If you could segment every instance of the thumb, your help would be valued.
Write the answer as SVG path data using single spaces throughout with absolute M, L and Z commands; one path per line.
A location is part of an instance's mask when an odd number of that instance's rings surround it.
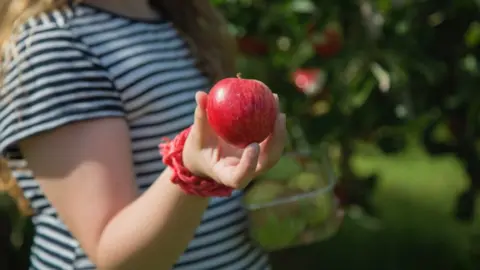
M 220 182 L 236 189 L 243 189 L 249 182 L 253 178 L 255 173 L 255 169 L 257 165 L 260 149 L 259 145 L 257 143 L 253 143 L 245 148 L 240 159 L 239 163 L 235 166 L 233 170 L 230 168 L 227 169 L 223 168 L 216 172 L 219 182 Z

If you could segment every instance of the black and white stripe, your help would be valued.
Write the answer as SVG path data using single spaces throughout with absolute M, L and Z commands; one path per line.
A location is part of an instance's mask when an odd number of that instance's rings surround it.
M 208 89 L 208 81 L 195 66 L 195 62 L 185 42 L 179 36 L 170 22 L 164 20 L 152 21 L 138 21 L 84 5 L 80 5 L 63 10 L 59 10 L 28 20 L 17 39 L 17 54 L 14 60 L 6 66 L 4 85 L 1 90 L 0 113 L 0 150 L 12 159 L 21 159 L 16 143 L 25 138 L 72 122 L 103 117 L 124 117 L 129 124 L 132 141 L 134 162 L 138 185 L 141 190 L 148 188 L 161 172 L 164 167 L 159 156 L 157 145 L 163 136 L 172 137 L 192 123 L 195 105 L 194 92 Z M 191 243 L 174 268 L 183 270 L 218 269 L 238 270 L 243 269 L 268 269 L 267 256 L 250 241 L 246 234 L 246 213 L 241 204 L 241 192 L 236 192 L 231 198 L 213 198 Z M 18 182 L 35 211 L 34 222 L 36 229 L 31 258 L 32 269 L 93 269 L 94 267 L 64 224 L 58 219 L 55 209 L 51 206 L 28 170 L 15 171 Z

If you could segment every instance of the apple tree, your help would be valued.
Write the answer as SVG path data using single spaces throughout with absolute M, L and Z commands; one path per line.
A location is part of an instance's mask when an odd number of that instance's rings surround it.
M 454 154 L 463 164 L 471 182 L 470 188 L 458 197 L 457 217 L 462 220 L 472 220 L 475 194 L 480 190 L 480 162 L 477 139 L 480 134 L 480 91 L 476 90 L 480 81 L 479 65 L 480 49 L 480 2 L 473 0 L 446 1 L 442 0 L 411 1 L 407 0 L 365 0 L 347 1 L 317 0 L 283 0 L 277 1 L 255 0 L 214 0 L 230 21 L 231 31 L 236 35 L 240 52 L 239 69 L 245 77 L 257 78 L 264 81 L 281 96 L 283 109 L 288 113 L 290 132 L 302 128 L 301 137 L 312 146 L 326 141 L 339 146 L 339 172 L 341 179 L 337 191 L 343 203 L 361 205 L 374 215 L 370 200 L 371 190 L 376 186 L 376 174 L 360 180 L 350 167 L 350 159 L 354 151 L 353 145 L 359 141 L 376 144 L 385 154 L 394 155 L 402 151 L 412 136 L 418 139 L 430 155 Z M 303 145 L 295 145 L 296 150 Z

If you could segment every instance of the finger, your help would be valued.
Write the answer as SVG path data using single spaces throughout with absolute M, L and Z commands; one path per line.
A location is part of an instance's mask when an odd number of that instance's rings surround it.
M 273 93 L 276 103 L 277 111 L 280 112 L 280 103 L 278 95 L 274 93 L 274 95 Z
M 203 136 L 209 131 L 209 127 L 208 123 L 206 110 L 207 100 L 208 95 L 204 92 L 200 91 L 196 93 L 195 97 L 197 105 L 194 116 L 194 124 L 192 128 L 195 129 L 196 139 L 200 140 L 201 141 L 203 140 Z
M 273 95 L 274 95 L 275 100 L 277 104 L 277 108 L 279 104 L 279 99 L 278 95 L 274 93 Z
M 281 113 L 277 117 L 274 132 L 265 141 L 261 143 L 260 148 L 261 146 L 259 161 L 256 170 L 257 173 L 261 173 L 270 168 L 278 161 L 283 153 L 287 136 L 286 125 L 286 118 L 285 114 Z
M 230 170 L 224 170 L 218 175 L 220 182 L 237 189 L 241 189 L 245 187 L 254 176 L 257 164 L 260 151 L 260 147 L 257 143 L 253 143 L 246 147 L 243 152 L 239 162 L 234 168 L 233 172 Z

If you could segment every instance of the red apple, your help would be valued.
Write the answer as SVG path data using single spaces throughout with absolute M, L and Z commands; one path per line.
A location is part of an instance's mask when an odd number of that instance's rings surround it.
M 334 29 L 326 29 L 323 33 L 322 39 L 321 39 L 320 43 L 316 44 L 315 46 L 315 50 L 319 56 L 326 58 L 331 57 L 337 54 L 340 50 L 342 45 L 341 41 L 341 37 L 339 33 Z
M 299 90 L 307 95 L 315 95 L 321 92 L 325 84 L 326 79 L 326 75 L 324 71 L 320 69 L 314 68 L 309 69 L 299 69 L 292 73 L 292 79 L 295 85 Z
M 311 39 L 313 43 L 314 49 L 318 55 L 324 58 L 334 57 L 342 48 L 343 42 L 341 33 L 338 24 L 334 23 L 329 23 L 324 29 L 324 30 L 318 33 L 315 30 L 315 25 L 311 24 L 307 25 L 307 32 Z
M 260 81 L 251 79 L 243 79 L 238 76 L 237 78 L 228 78 L 221 80 L 214 85 L 209 94 L 206 108 L 208 121 L 215 133 L 227 142 L 238 147 L 243 148 L 254 142 L 259 143 L 263 141 L 273 132 L 278 110 L 276 100 L 272 92 L 265 84 Z

